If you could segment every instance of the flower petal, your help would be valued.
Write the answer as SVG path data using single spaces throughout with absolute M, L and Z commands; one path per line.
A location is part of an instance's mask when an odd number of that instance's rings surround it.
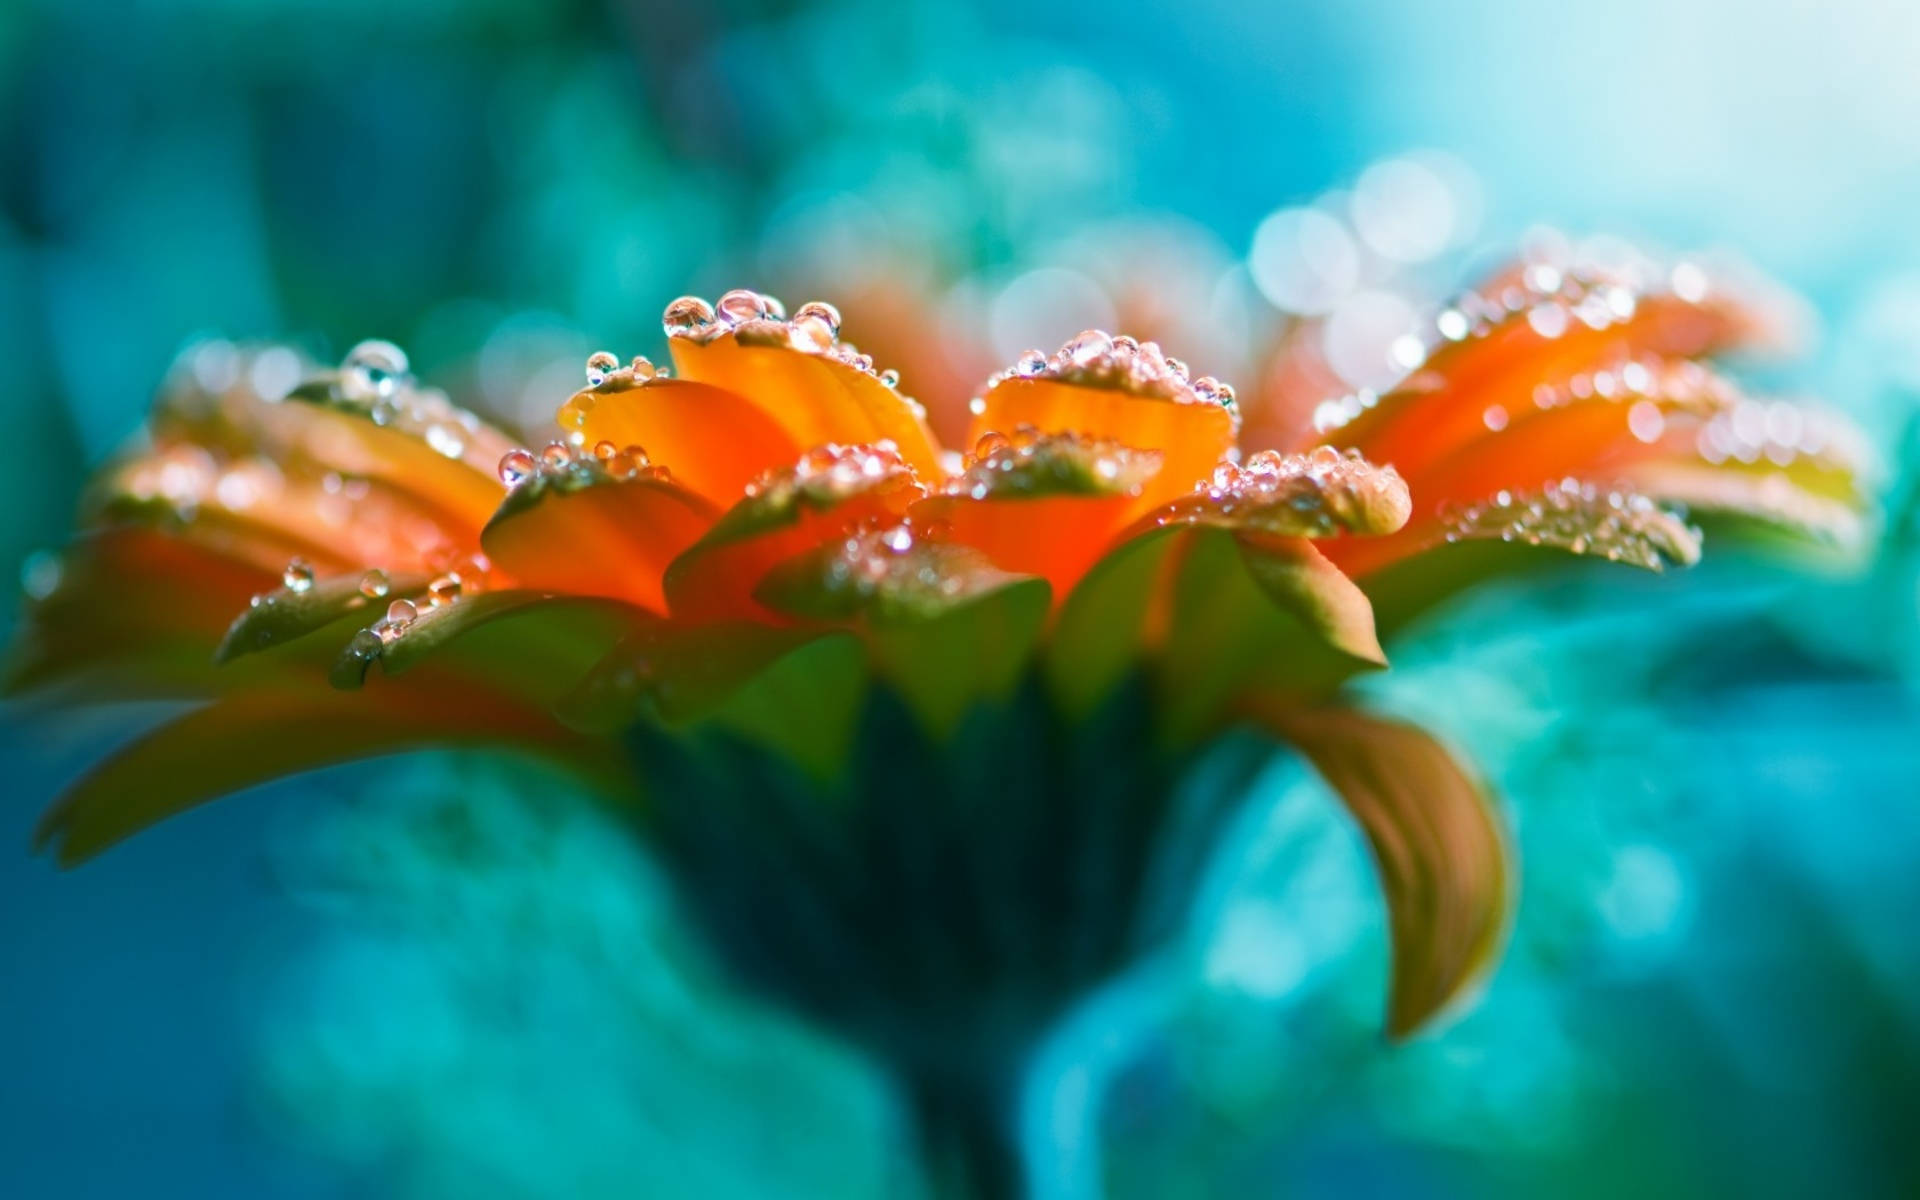
M 1183 741 L 1205 735 L 1225 714 L 1224 706 L 1236 691 L 1256 680 L 1273 692 L 1299 696 L 1324 695 L 1352 674 L 1384 665 L 1366 596 L 1306 539 L 1199 525 L 1170 525 L 1131 539 L 1090 572 L 1062 609 L 1046 654 L 1048 681 L 1064 710 L 1082 717 L 1135 665 L 1148 665 L 1164 694 L 1160 710 L 1170 736 Z
M 254 596 L 248 606 L 235 618 L 214 653 L 214 661 L 220 663 L 273 648 L 321 630 L 359 611 L 384 609 L 391 599 L 397 599 L 422 592 L 430 582 L 426 575 L 390 577 L 380 570 L 315 581 L 296 587 L 284 587 Z
M 481 534 L 480 542 L 495 569 L 524 587 L 621 600 L 660 614 L 667 609 L 661 582 L 668 565 L 694 544 L 713 524 L 718 512 L 708 502 L 671 479 L 626 468 L 617 475 L 591 460 L 576 459 L 574 466 L 560 473 L 535 475 L 516 487 Z
M 765 476 L 697 542 L 668 567 L 663 585 L 670 612 L 686 621 L 779 620 L 779 616 L 753 597 L 756 588 L 775 565 L 865 528 L 892 526 L 924 492 L 911 469 L 891 450 L 873 447 L 830 447 L 813 450 L 797 466 Z
M 767 470 L 792 464 L 805 448 L 757 403 L 736 393 L 698 382 L 654 376 L 642 384 L 619 386 L 617 378 L 575 394 L 558 412 L 560 427 L 579 434 L 585 446 L 642 447 L 651 460 L 668 468 L 678 483 L 722 509 L 736 502 L 750 482 Z
M 1514 415 L 1533 408 L 1536 388 L 1559 385 L 1643 356 L 1683 358 L 1718 353 L 1751 338 L 1760 323 L 1738 299 L 1687 278 L 1653 279 L 1644 269 L 1623 272 L 1577 271 L 1539 264 L 1511 280 L 1496 279 L 1489 294 L 1470 295 L 1438 316 L 1434 350 L 1403 384 L 1371 405 L 1326 406 L 1316 421 L 1320 433 L 1338 445 L 1358 447 L 1373 461 L 1392 463 L 1415 482 L 1431 466 L 1448 461 L 1494 410 Z
M 425 664 L 456 681 L 462 689 L 494 691 L 543 708 L 558 703 L 617 642 L 645 617 L 623 603 L 599 598 L 551 595 L 541 591 L 503 590 L 445 600 L 424 608 L 402 623 L 381 622 L 355 636 L 336 656 L 329 678 L 337 689 L 360 690 L 372 665 L 379 662 L 385 677 L 397 677 Z
M 1483 978 L 1497 960 L 1511 910 L 1515 871 L 1510 849 L 1489 795 L 1434 738 L 1416 728 L 1347 709 L 1303 709 L 1259 695 L 1247 700 L 1245 714 L 1301 750 L 1341 798 L 1371 845 L 1386 899 L 1392 936 L 1392 979 L 1386 1031 L 1397 1039 L 1417 1032 Z
M 855 352 L 837 341 L 837 321 L 809 321 L 805 310 L 791 323 L 767 310 L 746 320 L 729 322 L 728 308 L 736 293 L 723 297 L 718 321 L 709 309 L 706 324 L 691 328 L 670 324 L 670 347 L 675 369 L 682 378 L 728 390 L 758 406 L 803 450 L 831 444 L 874 444 L 889 440 L 912 469 L 927 478 L 938 477 L 938 452 L 919 406 L 879 379 Z M 764 306 L 767 298 L 753 297 Z
M 333 764 L 430 747 L 477 746 L 537 751 L 580 772 L 608 776 L 619 769 L 601 748 L 520 708 L 486 698 L 436 692 L 429 701 L 397 691 L 382 701 L 325 692 L 266 688 L 233 693 L 167 724 L 113 754 L 69 790 L 43 817 L 35 833 L 38 846 L 58 841 L 60 863 L 72 867 L 138 831 L 197 804 L 271 780 Z
M 1137 344 L 1089 330 L 1066 344 L 1051 360 L 1033 351 L 1011 370 L 994 377 L 974 404 L 973 439 L 992 433 L 1011 434 L 1025 425 L 1044 433 L 1074 433 L 1161 455 L 1162 470 L 1145 488 L 1147 503 L 1162 503 L 1190 490 L 1211 473 L 1233 447 L 1238 422 L 1231 392 L 1208 378 L 1201 389 L 1172 367 L 1153 343 Z
M 753 622 L 686 625 L 669 622 L 645 622 L 602 658 L 556 707 L 561 718 L 577 729 L 611 734 L 645 721 L 674 731 L 694 726 L 715 726 L 773 748 L 818 779 L 831 779 L 842 766 L 867 689 L 867 660 L 860 642 L 850 634 L 772 626 Z
M 121 700 L 209 695 L 223 685 L 213 654 L 234 612 L 246 607 L 251 596 L 272 586 L 276 576 L 250 564 L 148 528 L 119 527 L 97 531 L 80 538 L 61 555 L 54 585 L 28 605 L 9 652 L 4 689 L 7 694 L 36 693 L 44 701 L 55 694 L 82 700 Z
M 1003 570 L 1047 579 L 1056 601 L 1063 601 L 1075 584 L 1144 509 L 1144 487 L 1159 470 L 1160 455 L 1073 434 L 1042 435 L 1024 429 L 1013 436 L 989 435 L 978 442 L 962 473 L 942 493 L 918 502 L 911 511 L 914 524 L 943 540 L 975 547 Z
M 1562 555 L 1599 558 L 1660 573 L 1670 565 L 1692 565 L 1701 552 L 1700 533 L 1674 514 L 1642 495 L 1570 481 L 1525 494 L 1504 493 L 1490 502 L 1451 511 L 1438 526 L 1412 527 L 1391 538 L 1328 544 L 1329 556 L 1362 582 L 1382 631 L 1398 630 L 1457 591 L 1492 578 L 1549 564 Z
M 877 675 L 894 686 L 933 737 L 946 738 L 975 703 L 1004 698 L 1024 674 L 1051 607 L 1046 581 L 1002 572 L 972 547 L 917 538 L 903 525 L 834 543 L 782 564 L 770 572 L 756 594 L 773 608 L 812 620 L 856 624 L 868 645 Z

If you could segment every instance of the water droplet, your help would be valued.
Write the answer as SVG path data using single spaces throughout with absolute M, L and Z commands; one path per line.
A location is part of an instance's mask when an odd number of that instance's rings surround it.
M 821 301 L 811 301 L 801 306 L 793 313 L 792 324 L 798 329 L 806 327 L 810 335 L 823 334 L 825 344 L 830 345 L 838 339 L 842 322 L 841 314 L 832 304 Z
M 585 364 L 585 376 L 587 384 L 592 387 L 598 387 L 605 383 L 609 376 L 620 367 L 619 359 L 608 351 L 596 351 L 587 358 Z
M 339 385 L 342 396 L 355 403 L 371 405 L 377 400 L 389 398 L 396 393 L 409 370 L 409 359 L 399 347 L 388 341 L 369 339 L 354 346 L 345 357 L 340 368 Z
M 715 321 L 715 310 L 703 299 L 693 296 L 683 296 L 671 302 L 663 312 L 663 328 L 668 337 L 696 337 L 703 334 L 713 326 Z
M 877 377 L 879 382 L 889 388 L 897 388 L 900 376 L 897 370 L 889 368 L 880 372 Z
M 386 621 L 398 631 L 402 631 L 414 621 L 418 614 L 418 609 L 414 602 L 408 599 L 403 598 L 392 601 L 386 612 Z
M 296 556 L 287 565 L 283 571 L 282 580 L 283 585 L 287 590 L 297 593 L 304 593 L 312 587 L 315 579 L 314 569 L 306 559 Z
M 716 305 L 717 313 L 730 324 L 738 324 L 768 316 L 770 311 L 766 298 L 749 289 L 733 289 L 722 295 Z
M 502 483 L 509 488 L 516 487 L 536 473 L 539 465 L 533 454 L 527 450 L 517 448 L 504 454 L 498 465 L 498 475 Z
M 565 469 L 572 460 L 572 449 L 564 442 L 550 442 L 541 452 L 541 462 L 545 467 L 555 470 Z
M 374 568 L 365 572 L 360 582 L 359 589 L 362 595 L 369 599 L 377 599 L 386 597 L 390 589 L 390 578 L 385 570 Z

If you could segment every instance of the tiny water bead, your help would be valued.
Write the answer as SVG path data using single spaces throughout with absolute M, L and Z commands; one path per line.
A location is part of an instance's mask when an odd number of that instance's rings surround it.
M 369 339 L 354 346 L 343 359 L 340 369 L 340 387 L 344 397 L 353 402 L 371 405 L 398 392 L 409 374 L 410 366 L 407 355 L 394 343 L 377 339 Z
M 395 599 L 386 610 L 386 620 L 390 626 L 403 629 L 417 617 L 418 611 L 416 604 L 409 599 Z
M 898 371 L 877 370 L 872 357 L 859 351 L 854 345 L 840 340 L 841 315 L 832 304 L 814 300 L 801 305 L 789 320 L 784 305 L 775 297 L 742 288 L 728 291 L 713 306 L 694 296 L 680 297 L 667 306 L 662 325 L 669 337 L 701 343 L 732 337 L 739 345 L 779 347 L 828 358 L 875 378 L 890 389 L 899 387 Z M 913 400 L 903 397 L 921 417 L 925 411 Z
M 1625 490 L 1604 488 L 1592 483 L 1568 478 L 1531 493 L 1499 492 L 1488 501 L 1440 513 L 1446 542 L 1493 539 L 1554 548 L 1578 555 L 1592 555 L 1657 571 L 1671 564 L 1692 565 L 1700 556 L 1700 534 L 1682 519 L 1645 496 Z
M 608 351 L 596 351 L 587 358 L 585 365 L 585 376 L 587 384 L 592 387 L 597 387 L 604 383 L 607 379 L 620 365 L 619 359 Z
M 1698 264 L 1684 261 L 1667 268 L 1648 256 L 1604 257 L 1590 250 L 1577 252 L 1553 240 L 1544 255 L 1478 290 L 1463 293 L 1439 309 L 1427 328 L 1394 343 L 1394 364 L 1414 376 L 1425 369 L 1433 355 L 1450 346 L 1522 327 L 1541 340 L 1556 341 L 1579 329 L 1602 331 L 1633 321 L 1649 301 L 1668 301 L 1699 308 L 1718 292 Z M 1339 429 L 1376 405 L 1377 397 L 1365 392 L 1325 401 L 1314 412 L 1314 429 L 1323 434 Z M 1662 370 L 1706 370 L 1696 362 L 1661 363 Z M 1564 393 L 1571 383 L 1557 385 Z
M 1412 501 L 1406 482 L 1392 466 L 1375 466 L 1353 451 L 1343 452 L 1322 445 L 1309 453 L 1286 455 L 1268 449 L 1255 454 L 1243 465 L 1222 462 L 1210 479 L 1199 481 L 1193 494 L 1175 504 L 1160 518 L 1162 524 L 1177 522 L 1215 524 L 1289 536 L 1328 537 L 1344 531 L 1381 535 L 1399 530 L 1411 515 Z
M 390 577 L 385 570 L 374 568 L 366 571 L 362 576 L 359 587 L 360 593 L 368 599 L 379 599 L 387 596 L 391 587 Z
M 1157 343 L 1091 329 L 1073 336 L 1050 357 L 1037 349 L 1022 352 L 1011 366 L 987 379 L 984 392 L 1008 381 L 1046 379 L 1079 386 L 1112 389 L 1142 396 L 1226 408 L 1238 428 L 1241 414 L 1234 388 L 1209 375 L 1193 379 L 1185 361 L 1167 356 Z M 984 395 L 974 397 L 970 409 L 978 416 L 986 411 Z
M 531 478 L 538 472 L 540 464 L 533 454 L 524 448 L 517 448 L 507 452 L 499 461 L 497 471 L 500 481 L 508 488 L 514 488 Z
M 669 303 L 663 313 L 663 330 L 670 337 L 698 338 L 716 323 L 716 311 L 703 299 L 693 296 L 682 296 Z
M 303 593 L 311 589 L 315 581 L 315 572 L 313 566 L 303 557 L 295 557 L 285 567 L 282 574 L 282 584 L 290 592 Z
M 1092 438 L 1074 433 L 1045 433 L 1024 424 L 1009 434 L 990 432 L 979 438 L 959 473 L 946 484 L 946 494 L 976 498 L 1047 495 L 1103 495 L 1136 494 L 1159 469 L 1163 456 L 1158 452 L 1133 449 L 1115 440 Z

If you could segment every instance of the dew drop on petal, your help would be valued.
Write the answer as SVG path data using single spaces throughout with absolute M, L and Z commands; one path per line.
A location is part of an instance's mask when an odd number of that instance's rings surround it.
M 397 630 L 403 630 L 415 620 L 418 614 L 417 606 L 409 599 L 402 598 L 392 601 L 387 610 L 386 621 Z
M 611 374 L 619 368 L 620 363 L 616 356 L 606 351 L 596 351 L 587 358 L 585 364 L 585 376 L 588 386 L 597 387 L 604 383 Z
M 525 449 L 516 448 L 503 455 L 498 465 L 498 475 L 502 483 L 509 488 L 516 487 L 537 472 L 539 464 L 532 453 Z
M 390 578 L 384 570 L 374 567 L 363 574 L 359 587 L 361 594 L 368 599 L 384 598 L 390 590 Z
M 766 299 L 751 289 L 732 289 L 721 296 L 716 306 L 719 316 L 731 325 L 758 319 L 768 314 L 769 310 Z
M 297 556 L 289 562 L 283 571 L 282 578 L 283 585 L 287 590 L 297 593 L 304 593 L 313 586 L 315 575 L 314 569 L 306 559 Z
M 683 296 L 671 302 L 664 311 L 662 320 L 664 332 L 670 337 L 694 337 L 700 335 L 713 326 L 715 319 L 714 308 L 703 299 L 693 296 Z
M 341 393 L 351 402 L 366 404 L 392 397 L 409 371 L 409 362 L 405 353 L 393 343 L 377 339 L 369 339 L 354 346 L 342 361 L 339 382 Z

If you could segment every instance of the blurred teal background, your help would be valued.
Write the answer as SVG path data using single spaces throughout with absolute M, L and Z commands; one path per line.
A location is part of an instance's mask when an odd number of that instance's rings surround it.
M 1920 1195 L 1920 944 L 1920 747 L 1907 418 L 1919 380 L 1920 13 L 1897 1 L 1626 0 L 1605 5 L 1160 2 L 628 4 L 582 0 L 155 0 L 109 6 L 21 0 L 0 11 L 0 428 L 10 452 L 0 568 L 61 539 L 85 471 L 129 435 L 177 352 L 200 335 L 290 336 L 324 359 L 366 335 L 400 340 L 422 373 L 503 419 L 529 420 L 573 386 L 587 350 L 655 351 L 663 301 L 747 283 L 841 301 L 892 280 L 955 338 L 1007 355 L 996 320 L 1050 302 L 1069 333 L 1099 311 L 1099 249 L 1172 244 L 1220 295 L 1266 304 L 1245 264 L 1268 213 L 1325 199 L 1383 157 L 1420 152 L 1466 181 L 1450 267 L 1478 262 L 1540 221 L 1678 245 L 1729 244 L 1809 297 L 1820 319 L 1812 353 L 1767 381 L 1827 396 L 1865 423 L 1889 461 L 1889 545 L 1863 581 L 1793 581 L 1725 561 L 1662 584 L 1587 575 L 1479 599 L 1405 648 L 1377 697 L 1473 751 L 1509 798 L 1527 877 L 1511 954 L 1478 1008 L 1442 1034 L 1391 1052 L 1377 1039 L 1385 928 L 1363 848 L 1325 797 L 1284 764 L 1266 781 L 1183 951 L 1099 996 L 1055 1041 L 1027 1133 L 1060 1149 L 1059 1194 L 1083 1194 L 1102 1172 L 1113 1195 Z M 38 807 L 118 729 L 9 716 L 0 725 L 13 853 L 0 853 L 0 1196 L 894 1195 L 907 1185 L 893 1100 L 870 1068 L 729 994 L 677 926 L 651 870 L 575 801 L 489 764 L 438 760 L 337 771 L 193 813 L 68 876 L 24 850 Z

